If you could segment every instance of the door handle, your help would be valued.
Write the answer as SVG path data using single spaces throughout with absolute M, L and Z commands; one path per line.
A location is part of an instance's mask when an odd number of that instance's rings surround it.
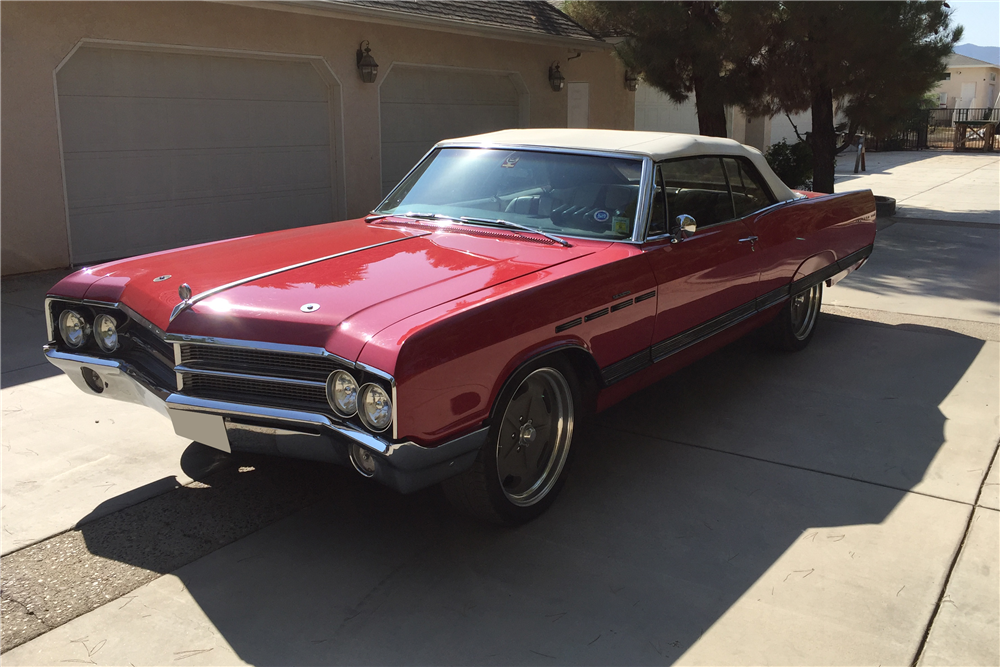
M 750 242 L 751 246 L 751 252 L 755 251 L 755 241 L 759 238 L 756 236 L 750 236 L 745 238 L 739 239 L 740 243 Z

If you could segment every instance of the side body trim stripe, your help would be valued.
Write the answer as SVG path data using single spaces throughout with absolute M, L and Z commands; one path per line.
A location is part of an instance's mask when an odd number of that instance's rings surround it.
M 867 258 L 872 253 L 873 245 L 869 245 L 793 283 L 771 291 L 706 322 L 674 336 L 654 344 L 648 348 L 610 365 L 601 370 L 602 379 L 607 387 L 647 367 L 709 338 L 827 279 Z

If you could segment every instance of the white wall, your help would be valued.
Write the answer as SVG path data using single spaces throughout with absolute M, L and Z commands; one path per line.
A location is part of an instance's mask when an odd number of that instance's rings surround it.
M 640 81 L 635 94 L 635 130 L 653 131 L 698 134 L 699 130 L 695 101 L 693 94 L 685 103 L 679 104 L 672 102 L 668 96 L 656 89 Z
M 798 139 L 793 128 L 792 122 L 797 127 L 800 135 L 804 138 L 806 132 L 811 131 L 811 112 L 808 111 L 791 115 L 791 122 L 785 114 L 779 114 L 771 118 L 771 129 L 770 144 L 779 143 L 784 140 L 789 144 L 797 143 Z

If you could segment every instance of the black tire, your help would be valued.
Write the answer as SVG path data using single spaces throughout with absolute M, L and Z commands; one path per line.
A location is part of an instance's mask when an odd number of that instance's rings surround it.
M 876 207 L 876 214 L 877 218 L 892 217 L 896 212 L 896 200 L 893 198 L 885 196 L 879 196 L 875 195 Z
M 821 282 L 791 297 L 772 324 L 772 335 L 775 345 L 780 349 L 791 352 L 800 351 L 806 348 L 814 335 L 822 302 L 823 283 Z
M 511 526 L 525 523 L 544 513 L 554 501 L 565 482 L 571 459 L 574 427 L 578 424 L 582 408 L 579 385 L 572 367 L 560 358 L 550 358 L 527 366 L 516 373 L 498 398 L 487 439 L 470 469 L 441 483 L 445 495 L 457 509 L 481 520 Z

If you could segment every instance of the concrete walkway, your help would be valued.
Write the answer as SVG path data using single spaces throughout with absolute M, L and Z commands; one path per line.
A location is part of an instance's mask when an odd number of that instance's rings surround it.
M 901 200 L 899 217 L 882 222 L 876 250 L 866 267 L 825 293 L 824 314 L 810 349 L 794 356 L 769 352 L 751 338 L 732 345 L 601 415 L 574 443 L 577 458 L 565 491 L 549 514 L 517 530 L 494 530 L 457 517 L 432 490 L 405 498 L 368 483 L 350 471 L 270 458 L 219 466 L 201 482 L 171 488 L 188 479 L 178 461 L 190 443 L 172 441 L 169 426 L 149 410 L 138 416 L 95 411 L 113 409 L 26 366 L 8 369 L 8 359 L 33 359 L 9 328 L 28 330 L 42 278 L 4 280 L 4 528 L 25 540 L 81 526 L 3 557 L 4 647 L 38 636 L 3 653 L 3 664 L 545 664 L 914 664 L 1000 665 L 1000 511 L 997 448 L 1000 430 L 1000 230 L 994 230 L 1000 181 L 992 155 L 869 154 L 869 176 L 839 176 L 838 191 L 860 185 Z M 956 204 L 947 184 L 994 174 L 982 187 L 995 203 Z M 119 437 L 85 437 L 81 415 L 127 420 Z M 71 465 L 77 447 L 89 465 L 52 481 L 48 470 Z M 103 471 L 102 483 L 119 484 L 98 500 L 88 470 Z M 18 482 L 35 478 L 34 493 L 16 492 Z M 938 168 L 937 159 L 955 159 L 952 174 Z M 201 459 L 195 477 L 221 463 Z M 906 197 L 928 201 L 908 209 Z
M 197 447 L 188 451 L 191 442 L 175 435 L 169 421 L 149 409 L 83 394 L 43 357 L 41 348 L 47 341 L 43 304 L 46 292 L 69 271 L 52 271 L 4 279 L 0 296 L 2 331 L 2 373 L 0 377 L 3 411 L 2 450 L 3 463 L 0 549 L 6 554 L 67 530 L 86 517 L 93 518 L 135 504 L 205 474 L 215 462 L 211 454 Z
M 871 189 L 875 194 L 892 197 L 897 200 L 898 216 L 904 218 L 981 223 L 1000 225 L 1000 154 L 920 150 L 865 154 L 867 171 L 853 174 L 857 153 L 845 153 L 838 157 L 834 189 L 838 192 L 860 189 Z

